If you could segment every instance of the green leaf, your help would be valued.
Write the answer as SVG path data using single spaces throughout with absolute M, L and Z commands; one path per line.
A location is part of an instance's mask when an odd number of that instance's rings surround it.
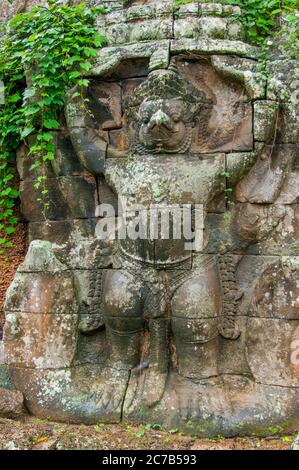
M 86 71 L 91 70 L 89 69 L 93 66 L 88 62 L 83 62 L 81 63 L 80 64 L 80 68 L 81 68 Z
M 47 119 L 44 123 L 44 127 L 48 129 L 59 129 L 59 122 L 55 119 Z
M 94 44 L 97 48 L 100 47 L 106 43 L 106 38 L 98 33 L 95 33 L 93 37 L 93 40 Z
M 51 131 L 59 129 L 59 123 L 56 117 L 63 108 L 67 86 L 75 84 L 86 88 L 90 82 L 82 76 L 82 72 L 88 72 L 92 66 L 89 59 L 96 58 L 98 48 L 107 41 L 97 30 L 95 20 L 100 13 L 104 13 L 103 7 L 95 8 L 88 8 L 85 2 L 75 5 L 62 5 L 55 0 L 48 0 L 48 6 L 34 8 L 28 12 L 17 14 L 7 25 L 3 25 L 0 44 L 0 78 L 5 81 L 6 102 L 4 107 L 0 107 L 0 221 L 0 230 L 8 235 L 14 231 L 17 220 L 13 215 L 15 200 L 20 194 L 12 186 L 11 181 L 14 177 L 15 154 L 22 141 L 29 136 L 34 136 L 35 141 L 30 143 L 28 155 L 32 158 L 31 171 L 35 171 L 47 161 L 55 158 L 55 148 Z M 33 185 L 36 189 L 42 189 L 42 195 L 39 199 L 45 210 L 50 204 L 45 200 L 49 190 L 44 189 L 46 178 L 40 175 Z M 0 241 L 3 248 L 11 245 L 4 236 Z M 74 92 L 73 98 L 80 96 L 80 92 Z
M 70 73 L 69 78 L 71 80 L 75 79 L 81 76 L 81 73 L 77 71 L 74 71 Z
M 15 103 L 21 100 L 21 97 L 20 92 L 18 92 L 14 94 L 9 96 L 8 98 L 8 102 L 13 103 Z
M 79 86 L 86 87 L 88 87 L 89 83 L 89 80 L 85 79 L 82 79 L 78 81 Z
M 24 139 L 35 131 L 35 128 L 33 126 L 30 126 L 26 127 L 22 130 L 21 135 L 20 134 L 21 139 Z
M 24 113 L 26 116 L 30 116 L 38 113 L 40 110 L 39 106 L 36 105 L 34 106 L 25 107 L 24 112 Z
M 15 232 L 16 230 L 16 228 L 12 226 L 8 226 L 5 230 L 6 234 L 9 235 Z
M 40 141 L 44 141 L 49 142 L 53 140 L 53 135 L 51 133 L 47 132 L 43 132 L 39 134 L 38 133 L 37 140 Z

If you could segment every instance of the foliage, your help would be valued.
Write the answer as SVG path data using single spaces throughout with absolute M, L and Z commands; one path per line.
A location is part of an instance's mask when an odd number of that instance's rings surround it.
M 295 11 L 299 4 L 299 0 L 233 0 L 229 1 L 225 0 L 224 3 L 239 5 L 242 9 L 242 13 L 239 18 L 244 27 L 248 41 L 255 44 L 262 44 L 266 38 L 270 36 L 275 30 L 279 30 L 281 26 L 281 15 L 285 14 L 286 20 L 292 22 L 296 21 Z
M 223 191 L 225 195 L 225 201 L 228 209 L 232 208 L 231 207 L 234 203 L 232 196 L 233 190 L 232 186 L 231 181 L 232 176 L 229 171 L 223 171 L 219 173 L 219 177 L 221 178 L 220 186 Z
M 281 17 L 284 13 L 284 21 L 293 23 L 296 22 L 295 10 L 299 8 L 299 0 L 219 0 L 219 2 L 228 5 L 236 5 L 241 7 L 242 13 L 238 17 L 244 27 L 247 41 L 259 45 L 276 30 L 281 30 Z M 194 2 L 194 0 L 175 0 L 175 6 L 179 7 L 186 4 Z
M 45 170 L 46 163 L 54 159 L 55 151 L 53 132 L 60 127 L 59 114 L 63 107 L 65 94 L 68 88 L 78 86 L 82 94 L 84 88 L 88 86 L 88 80 L 82 76 L 90 70 L 98 48 L 104 44 L 105 38 L 96 32 L 95 19 L 100 13 L 104 13 L 103 8 L 88 8 L 85 2 L 78 5 L 68 6 L 60 5 L 54 0 L 48 0 L 48 7 L 35 8 L 29 12 L 16 15 L 5 28 L 0 44 L 0 79 L 5 83 L 5 102 L 0 108 L 0 248 L 12 246 L 7 238 L 15 229 L 16 219 L 13 215 L 13 209 L 18 193 L 11 185 L 14 175 L 16 150 L 22 142 L 30 142 L 29 154 L 32 159 L 31 169 L 37 171 L 39 175 L 33 185 L 38 192 L 38 199 L 42 200 L 45 213 L 48 207 Z
M 175 6 L 179 6 L 178 7 L 185 4 L 192 3 L 195 1 L 193 0 L 175 0 Z

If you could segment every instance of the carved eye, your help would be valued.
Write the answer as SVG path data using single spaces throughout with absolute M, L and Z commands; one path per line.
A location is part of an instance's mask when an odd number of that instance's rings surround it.
M 179 122 L 182 118 L 183 110 L 179 103 L 177 105 L 176 103 L 171 106 L 168 107 L 168 114 L 173 121 L 175 122 Z
M 141 122 L 146 123 L 148 123 L 150 121 L 151 115 L 151 110 L 149 106 L 145 106 L 140 109 L 140 118 Z

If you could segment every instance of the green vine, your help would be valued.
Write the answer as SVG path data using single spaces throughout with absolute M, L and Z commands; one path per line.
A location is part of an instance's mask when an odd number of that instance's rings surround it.
M 292 23 L 296 22 L 296 8 L 298 8 L 299 4 L 298 0 L 228 0 L 224 0 L 223 3 L 240 6 L 242 11 L 238 18 L 244 27 L 247 41 L 257 45 L 262 45 L 267 38 L 276 32 L 281 34 L 282 22 L 282 15 L 284 15 L 285 20 Z
M 5 99 L 3 104 L 0 103 L 0 254 L 12 245 L 8 236 L 14 232 L 17 221 L 13 209 L 19 194 L 12 184 L 15 172 L 15 158 L 16 150 L 23 141 L 28 147 L 28 153 L 32 160 L 31 170 L 38 170 L 38 176 L 34 184 L 38 200 L 42 201 L 45 213 L 49 205 L 46 186 L 46 164 L 55 158 L 55 149 L 53 131 L 60 129 L 59 116 L 64 105 L 65 94 L 69 88 L 76 86 L 83 92 L 90 82 L 84 77 L 92 66 L 92 60 L 96 57 L 97 51 L 105 42 L 105 38 L 98 33 L 95 24 L 96 17 L 104 12 L 103 8 L 88 8 L 85 2 L 78 5 L 68 6 L 60 5 L 54 0 L 48 0 L 48 7 L 35 8 L 29 12 L 16 15 L 4 29 L 0 44 L 0 79 L 4 84 Z
M 175 0 L 175 6 L 179 7 L 180 6 L 190 3 L 194 3 L 194 0 Z
M 220 183 L 220 187 L 223 191 L 224 193 L 225 203 L 228 210 L 228 211 L 232 209 L 233 204 L 234 206 L 233 193 L 233 189 L 231 181 L 232 176 L 230 172 L 228 171 L 223 171 L 219 173 L 219 177 L 221 178 Z
M 257 55 L 258 63 L 257 70 L 260 80 L 270 87 L 269 82 L 271 78 L 271 65 L 276 56 L 280 54 L 291 60 L 298 57 L 298 14 L 299 0 L 222 0 L 223 4 L 237 5 L 241 7 L 241 14 L 235 17 L 244 27 L 246 41 L 254 45 L 259 46 L 259 51 Z M 218 175 L 223 179 L 220 184 L 224 192 L 226 204 L 228 211 L 234 206 L 233 194 L 233 190 L 231 182 L 231 174 L 225 170 Z M 279 100 L 287 107 L 291 97 L 289 90 L 280 90 Z

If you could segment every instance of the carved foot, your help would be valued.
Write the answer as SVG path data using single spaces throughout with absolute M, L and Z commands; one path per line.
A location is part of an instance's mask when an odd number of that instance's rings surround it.
M 121 412 L 122 406 L 125 396 L 128 384 L 129 376 L 129 370 L 116 370 L 106 366 L 101 373 L 98 381 L 93 385 L 92 390 L 93 398 L 96 402 L 99 409 L 106 416 L 112 415 L 117 412 Z

